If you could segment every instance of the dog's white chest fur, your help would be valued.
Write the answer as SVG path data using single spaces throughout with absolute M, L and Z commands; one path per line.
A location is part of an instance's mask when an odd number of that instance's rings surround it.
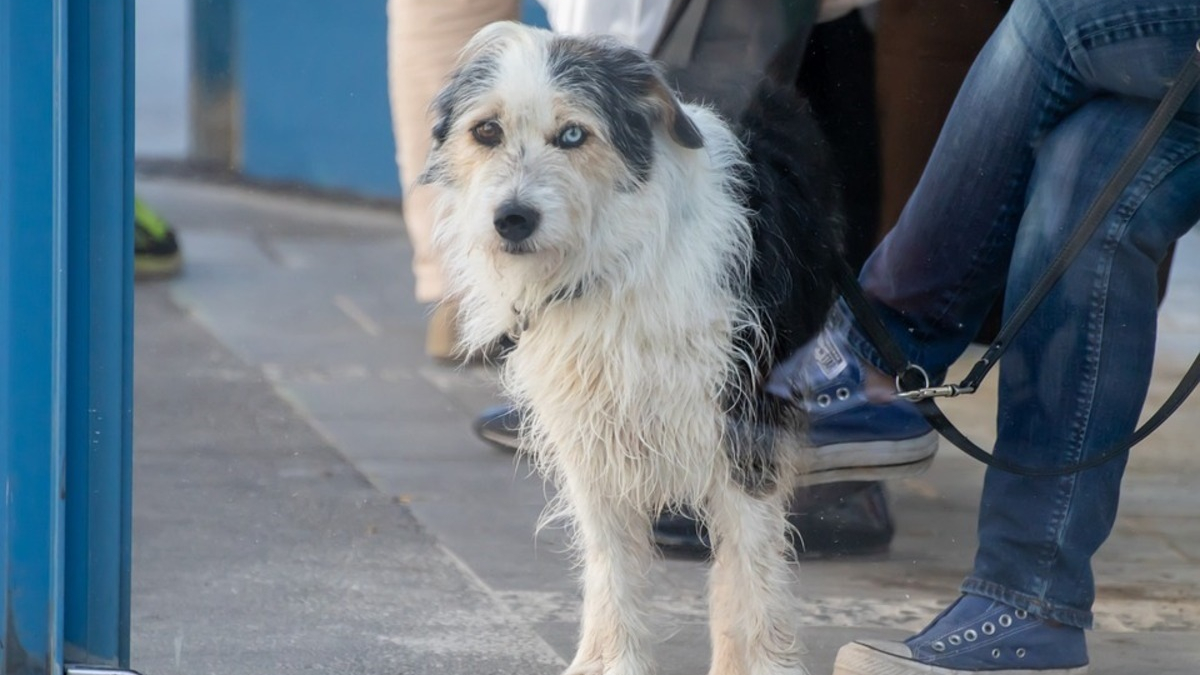
M 663 308 L 672 299 L 648 291 L 613 302 L 609 299 L 578 298 L 550 308 L 523 334 L 507 365 L 506 381 L 513 395 L 532 411 L 527 435 L 541 466 L 554 473 L 559 470 L 583 472 L 616 499 L 623 499 L 648 511 L 673 503 L 696 503 L 716 482 L 729 476 L 721 440 L 723 414 L 721 400 L 730 360 L 731 328 L 726 298 L 708 296 L 714 302 L 682 312 Z

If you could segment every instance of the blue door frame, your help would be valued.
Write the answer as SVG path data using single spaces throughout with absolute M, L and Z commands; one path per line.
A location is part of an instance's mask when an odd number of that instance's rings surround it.
M 4 675 L 61 674 L 70 663 L 116 668 L 128 668 L 132 370 L 132 176 L 133 0 L 3 0 L 0 4 L 0 475 L 4 491 L 0 504 L 0 664 Z

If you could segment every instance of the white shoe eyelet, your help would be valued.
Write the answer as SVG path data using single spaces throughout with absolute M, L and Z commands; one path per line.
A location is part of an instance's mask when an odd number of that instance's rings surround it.
M 1026 654 L 1026 652 L 1025 648 L 1018 648 L 1015 653 L 1018 658 L 1024 658 Z
M 985 622 L 981 627 L 981 629 L 984 634 L 989 636 L 995 634 L 996 628 L 994 624 L 990 622 Z
M 960 645 L 962 642 L 962 638 L 956 634 L 948 637 L 948 641 L 951 645 L 956 646 Z
M 941 641 L 935 641 L 931 646 L 934 651 L 940 653 L 946 651 L 946 645 Z
M 999 617 L 999 622 L 1000 626 L 1006 628 L 1012 625 L 1012 618 L 1008 614 L 1004 614 Z
M 974 642 L 978 637 L 978 633 L 973 629 L 967 629 L 964 633 L 964 637 L 967 642 Z
M 1028 615 L 1027 611 L 1021 609 L 1017 609 L 1014 613 L 1017 619 L 1021 619 L 1022 620 L 1026 619 Z
M 993 649 L 991 653 L 992 657 L 997 659 L 1001 657 L 1001 653 L 1000 649 L 996 648 L 997 649 Z
M 826 407 L 830 405 L 831 401 L 831 397 L 826 394 L 822 394 L 817 397 L 817 402 L 820 407 Z
M 846 387 L 842 387 L 837 389 L 836 394 L 838 400 L 843 401 L 847 400 L 850 396 L 850 391 Z

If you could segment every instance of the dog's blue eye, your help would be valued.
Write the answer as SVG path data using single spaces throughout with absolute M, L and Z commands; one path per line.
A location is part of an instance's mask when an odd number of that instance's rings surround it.
M 564 128 L 560 131 L 555 139 L 555 143 L 558 147 L 566 149 L 578 147 L 584 143 L 588 136 L 587 132 L 581 127 L 577 125 L 571 125 Z
M 501 141 L 503 136 L 503 131 L 498 122 L 494 120 L 488 120 L 475 125 L 471 130 L 472 136 L 478 142 L 483 145 L 491 147 L 498 145 Z

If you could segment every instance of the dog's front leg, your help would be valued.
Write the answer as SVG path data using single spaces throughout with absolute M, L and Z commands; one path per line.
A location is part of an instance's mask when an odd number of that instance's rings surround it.
M 564 675 L 646 675 L 652 671 L 648 648 L 649 636 L 643 605 L 647 573 L 653 557 L 649 514 L 591 483 L 586 476 L 574 476 L 567 479 L 566 492 L 572 509 L 582 567 L 583 602 L 580 641 L 577 653 Z
M 787 539 L 784 501 L 778 490 L 773 495 L 753 497 L 731 482 L 710 500 L 708 524 L 715 548 L 715 558 L 710 580 L 710 624 L 713 652 L 710 675 L 796 675 L 807 673 L 800 661 L 803 650 L 796 630 L 791 582 L 792 576 L 787 560 Z

